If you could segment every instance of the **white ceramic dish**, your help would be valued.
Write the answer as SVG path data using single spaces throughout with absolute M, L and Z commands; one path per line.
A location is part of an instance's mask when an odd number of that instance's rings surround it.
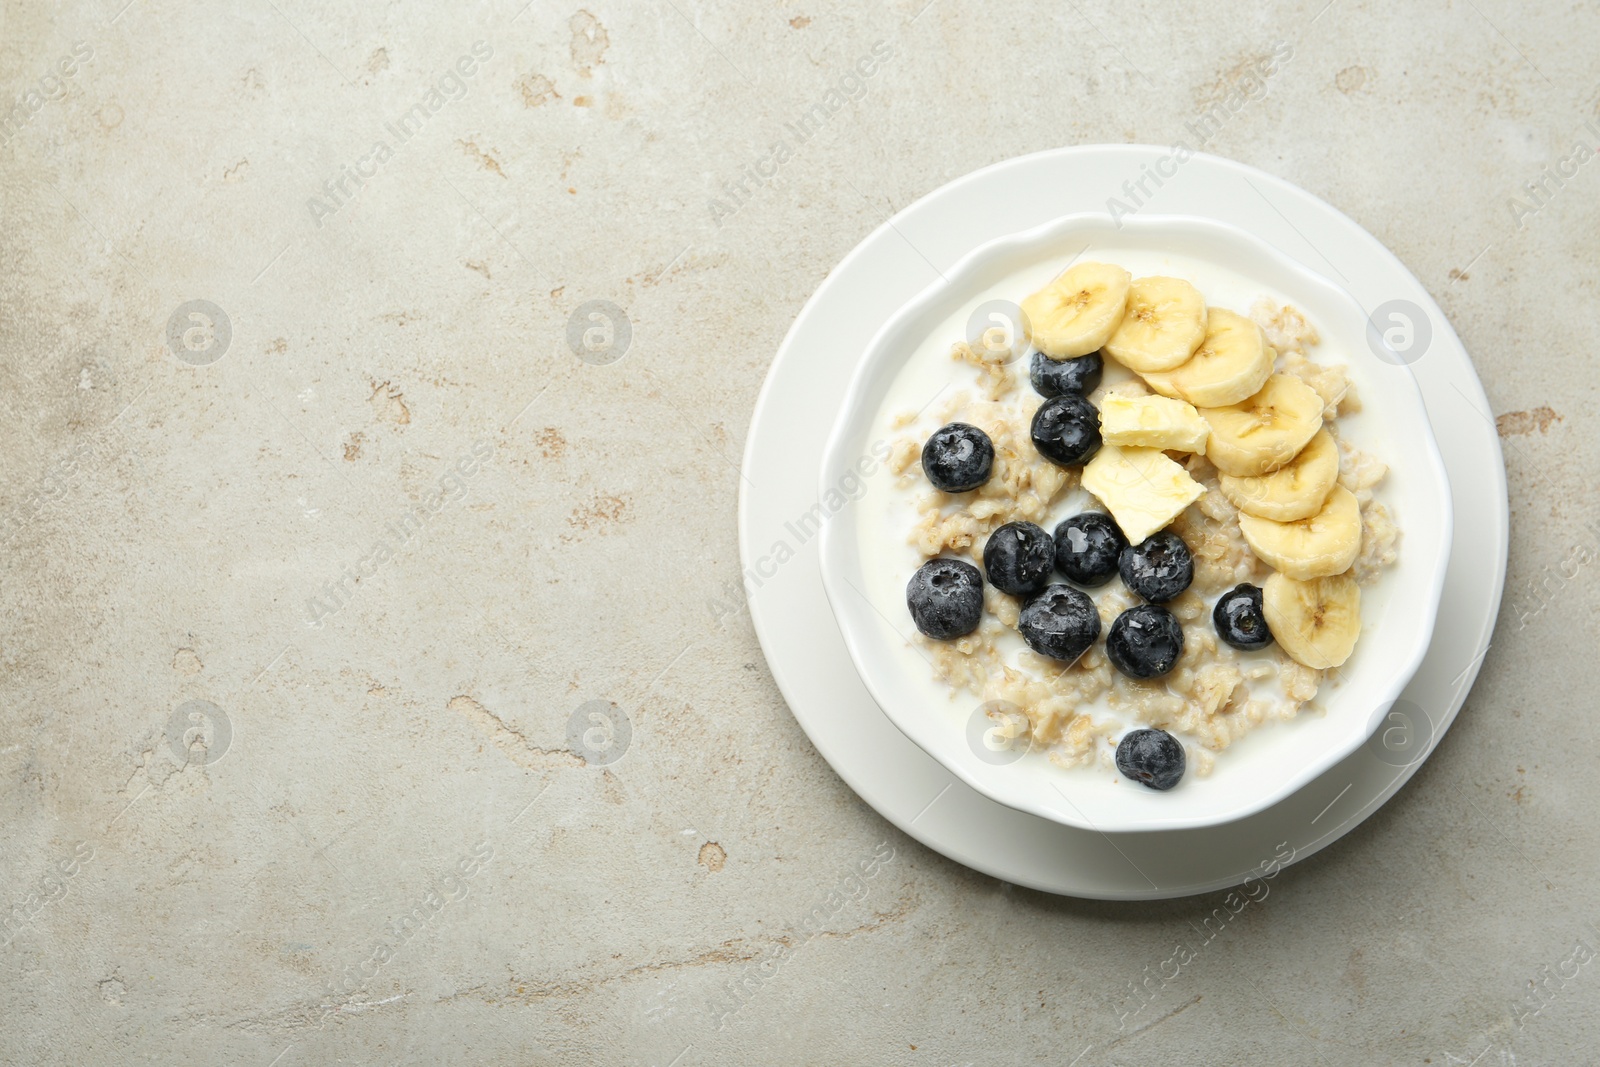
M 1326 713 L 1264 726 L 1219 754 L 1209 777 L 1190 775 L 1178 790 L 1164 794 L 1141 789 L 1104 767 L 1064 770 L 1035 751 L 1011 762 L 983 759 L 969 729 L 980 701 L 966 693 L 953 697 L 915 645 L 904 602 L 905 581 L 922 559 L 904 540 L 910 524 L 904 498 L 888 475 L 863 480 L 864 489 L 822 527 L 820 558 L 824 586 L 854 663 L 878 704 L 902 732 L 971 787 L 1007 806 L 1064 824 L 1106 832 L 1176 830 L 1209 826 L 1243 818 L 1282 800 L 1362 746 L 1410 679 L 1429 646 L 1451 547 L 1450 488 L 1421 394 L 1405 361 L 1379 358 L 1368 345 L 1368 316 L 1349 293 L 1239 227 L 1200 217 L 1136 216 L 1118 224 L 1102 213 L 1066 216 L 975 248 L 890 318 L 866 347 L 823 453 L 820 494 L 835 493 L 888 430 L 891 413 L 921 408 L 945 383 L 966 371 L 947 356 L 977 306 L 993 299 L 1019 301 L 1077 258 L 1121 263 L 1136 275 L 1159 272 L 1190 278 L 1212 303 L 1246 312 L 1259 295 L 1299 307 L 1323 335 L 1314 358 L 1348 365 L 1364 411 L 1340 419 L 1341 430 L 1359 447 L 1388 462 L 1391 472 L 1379 494 L 1403 531 L 1399 563 L 1363 593 L 1363 635 L 1351 660 L 1326 680 L 1316 702 Z M 1062 505 L 1047 526 L 1079 509 Z
M 926 194 L 865 237 L 839 262 L 804 305 L 775 356 L 752 413 L 741 470 L 738 534 L 751 620 L 775 682 L 803 732 L 845 783 L 890 824 L 931 851 L 1000 880 L 1045 892 L 1123 901 L 1181 897 L 1236 885 L 1288 848 L 1297 864 L 1358 829 L 1370 839 L 1400 834 L 1415 802 L 1402 798 L 1382 823 L 1367 820 L 1396 796 L 1442 743 L 1472 689 L 1497 619 L 1505 576 L 1509 515 L 1503 459 L 1491 409 L 1465 349 L 1424 285 L 1370 233 L 1322 200 L 1284 180 L 1230 160 L 1197 153 L 1160 192 L 1160 210 L 1216 218 L 1251 232 L 1301 262 L 1341 279 L 1367 308 L 1409 303 L 1417 328 L 1430 334 L 1413 363 L 1451 479 L 1454 537 L 1434 640 L 1399 704 L 1414 715 L 1408 735 L 1386 730 L 1284 801 L 1231 824 L 1185 831 L 1112 835 L 1070 826 L 998 804 L 960 780 L 895 728 L 867 691 L 850 659 L 822 586 L 816 537 L 798 537 L 792 527 L 814 507 L 823 447 L 861 353 L 888 318 L 939 273 L 982 244 L 1073 212 L 1101 209 L 1129 177 L 1161 164 L 1171 150 L 1159 146 L 1091 145 L 1040 152 L 984 168 Z

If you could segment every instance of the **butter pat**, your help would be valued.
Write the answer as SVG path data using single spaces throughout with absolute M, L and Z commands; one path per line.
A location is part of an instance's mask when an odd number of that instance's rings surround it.
M 1123 447 L 1106 442 L 1083 469 L 1081 484 L 1105 505 L 1130 543 L 1136 545 L 1165 527 L 1204 492 L 1203 487 L 1188 475 L 1187 471 L 1158 448 Z
M 1203 455 L 1210 430 L 1209 425 L 1193 405 L 1184 401 L 1157 395 L 1131 397 L 1108 393 L 1102 400 L 1100 407 L 1100 421 L 1103 440 L 1110 444 L 1196 453 Z

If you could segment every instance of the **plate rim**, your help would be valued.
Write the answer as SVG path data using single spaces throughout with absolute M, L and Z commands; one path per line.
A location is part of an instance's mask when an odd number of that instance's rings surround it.
M 866 780 L 839 753 L 838 739 L 823 734 L 821 723 L 795 710 L 794 680 L 773 654 L 767 603 L 772 595 L 745 587 L 753 629 L 777 685 L 803 733 L 844 783 L 889 823 L 929 849 L 991 877 L 1047 893 L 1102 900 L 1167 899 L 1205 893 L 1240 883 L 1250 869 L 1164 887 L 1084 885 L 1038 877 L 968 848 L 954 830 L 916 824 L 955 782 L 955 778 L 915 817 L 894 807 L 899 800 Z M 756 428 L 773 420 L 778 375 L 802 331 L 808 329 L 822 299 L 833 294 L 841 274 L 896 229 L 895 223 L 932 200 L 965 191 L 970 184 L 999 179 L 1011 170 L 1068 168 L 1076 158 L 1103 155 L 1137 167 L 1170 152 L 1165 146 L 1142 144 L 1087 144 L 1059 147 L 1013 157 L 971 171 L 925 193 L 871 229 L 834 266 L 801 307 L 777 349 L 755 400 L 741 460 L 741 483 L 736 511 L 741 565 L 747 580 L 750 561 L 758 550 L 750 467 L 764 441 Z M 1457 335 L 1430 292 L 1389 248 L 1344 212 L 1293 183 L 1246 164 L 1209 153 L 1194 152 L 1190 161 L 1250 183 L 1253 179 L 1320 214 L 1377 263 L 1394 274 L 1421 308 L 1443 323 L 1462 354 L 1465 390 L 1455 388 L 1474 409 L 1488 408 L 1488 398 Z M 1392 798 L 1428 759 L 1457 715 L 1483 664 L 1481 652 L 1454 679 L 1437 727 L 1431 734 L 1427 748 L 1361 804 L 1297 850 L 1293 863 L 1314 855 L 1362 823 Z M 1488 496 L 1494 519 L 1479 530 L 1492 563 L 1486 608 L 1473 633 L 1481 646 L 1492 634 L 1503 598 L 1509 536 L 1509 508 L 1503 452 L 1496 434 L 1483 439 L 1494 460 L 1474 487 Z M 1290 798 L 1252 818 L 1261 818 L 1294 800 Z M 1310 240 L 1300 235 L 1311 250 L 1326 259 Z M 1177 833 L 1206 834 L 1211 828 Z M 1451 555 L 1462 547 L 1458 538 Z

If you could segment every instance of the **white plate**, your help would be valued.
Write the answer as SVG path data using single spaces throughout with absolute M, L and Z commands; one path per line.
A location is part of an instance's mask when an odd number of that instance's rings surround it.
M 1069 827 L 998 804 L 971 789 L 905 737 L 876 706 L 849 659 L 822 588 L 814 531 L 804 521 L 815 506 L 822 448 L 860 354 L 890 315 L 962 257 L 985 242 L 1079 211 L 1101 211 L 1143 167 L 1172 166 L 1168 150 L 1150 146 L 1091 146 L 1026 156 L 967 176 L 923 198 L 867 237 L 827 278 L 797 319 L 768 373 L 747 438 L 739 519 L 741 548 L 753 621 L 777 682 L 803 729 L 845 781 L 888 820 L 932 849 L 994 877 L 1046 891 L 1113 900 L 1181 896 L 1233 885 L 1288 848 L 1301 860 L 1360 824 L 1411 776 L 1457 712 L 1478 669 L 1498 608 L 1505 567 L 1508 515 L 1503 464 L 1487 402 L 1458 339 L 1423 287 L 1385 248 L 1352 221 L 1304 191 L 1254 169 L 1214 157 L 1194 155 L 1159 190 L 1160 212 L 1211 217 L 1241 227 L 1341 284 L 1387 327 L 1391 311 L 1412 315 L 1409 355 L 1450 473 L 1455 536 L 1434 641 L 1391 719 L 1374 739 L 1293 795 L 1264 811 L 1218 828 L 1114 835 Z
M 1346 291 L 1243 230 L 1211 219 L 1147 214 L 1120 221 L 1097 213 L 1077 214 L 986 243 L 965 257 L 894 314 L 866 347 L 823 453 L 818 500 L 844 489 L 846 502 L 821 529 L 822 580 L 855 665 L 879 705 L 906 735 L 972 787 L 1004 804 L 1073 826 L 1115 832 L 1187 829 L 1241 819 L 1288 796 L 1365 743 L 1411 678 L 1429 645 L 1449 554 L 1450 504 L 1446 472 L 1409 366 L 1390 351 L 1368 347 L 1368 315 Z M 1299 308 L 1319 331 L 1318 362 L 1345 364 L 1363 411 L 1339 418 L 1342 437 L 1391 466 L 1378 495 L 1403 531 L 1399 562 L 1362 593 L 1363 635 L 1351 660 L 1327 676 L 1316 702 L 1325 713 L 1304 712 L 1291 723 L 1267 723 L 1217 756 L 1210 776 L 1191 775 L 1169 794 L 1134 787 L 1106 764 L 1068 770 L 1053 765 L 1043 752 L 993 751 L 982 742 L 989 721 L 980 701 L 937 680 L 905 610 L 905 583 L 924 558 L 905 538 L 915 519 L 908 492 L 872 456 L 887 440 L 924 436 L 941 422 L 932 399 L 965 390 L 977 395 L 977 368 L 950 360 L 950 342 L 971 333 L 969 322 L 1041 288 L 1072 261 L 1117 263 L 1137 275 L 1162 274 L 1189 279 L 1211 303 L 1246 312 L 1259 297 Z M 1074 491 L 1055 506 L 1045 529 L 1083 508 L 1086 494 Z M 920 422 L 895 431 L 891 420 L 905 411 L 922 411 Z M 1095 715 L 1113 722 L 1118 716 L 1102 705 Z M 1106 382 L 1127 373 L 1111 366 Z

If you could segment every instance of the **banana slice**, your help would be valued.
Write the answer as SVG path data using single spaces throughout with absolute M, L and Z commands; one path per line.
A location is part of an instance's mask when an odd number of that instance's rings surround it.
M 1166 371 L 1186 363 L 1206 336 L 1207 306 L 1198 290 L 1185 280 L 1153 275 L 1132 281 L 1129 292 L 1126 313 L 1104 347 L 1105 352 L 1130 369 L 1140 373 Z
M 1239 404 L 1199 410 L 1212 429 L 1207 444 L 1207 456 L 1221 473 L 1237 477 L 1260 476 L 1288 465 L 1322 426 L 1323 398 L 1296 376 L 1273 373 L 1259 391 Z
M 1292 522 L 1279 522 L 1243 513 L 1238 518 L 1244 538 L 1259 559 L 1291 578 L 1302 580 L 1339 574 L 1349 569 L 1360 550 L 1362 523 L 1358 501 L 1350 491 L 1341 486 L 1335 488 L 1320 511 L 1310 517 Z
M 1292 461 L 1276 471 L 1256 477 L 1239 477 L 1223 474 L 1219 477 L 1220 488 L 1229 501 L 1246 514 L 1280 522 L 1291 522 L 1310 517 L 1321 510 L 1339 476 L 1340 462 L 1337 444 L 1327 430 L 1320 430 Z
M 1148 372 L 1143 375 L 1151 388 L 1162 395 L 1181 399 L 1200 407 L 1220 407 L 1238 403 L 1257 393 L 1273 371 L 1274 352 L 1268 345 L 1261 327 L 1251 320 L 1226 309 L 1208 308 L 1206 333 L 1200 345 L 1186 362 L 1169 371 Z
M 1062 359 L 1085 355 L 1101 349 L 1122 321 L 1127 304 L 1131 275 L 1121 267 L 1098 263 L 1082 263 L 1070 268 L 1043 289 L 1025 298 L 1021 305 L 1025 328 L 1034 345 L 1049 358 Z
M 1355 580 L 1348 574 L 1321 577 L 1307 581 L 1297 580 L 1276 572 L 1266 580 L 1263 589 L 1264 614 L 1274 639 L 1286 654 L 1305 667 L 1320 670 L 1339 667 L 1348 659 L 1360 633 L 1360 590 Z

